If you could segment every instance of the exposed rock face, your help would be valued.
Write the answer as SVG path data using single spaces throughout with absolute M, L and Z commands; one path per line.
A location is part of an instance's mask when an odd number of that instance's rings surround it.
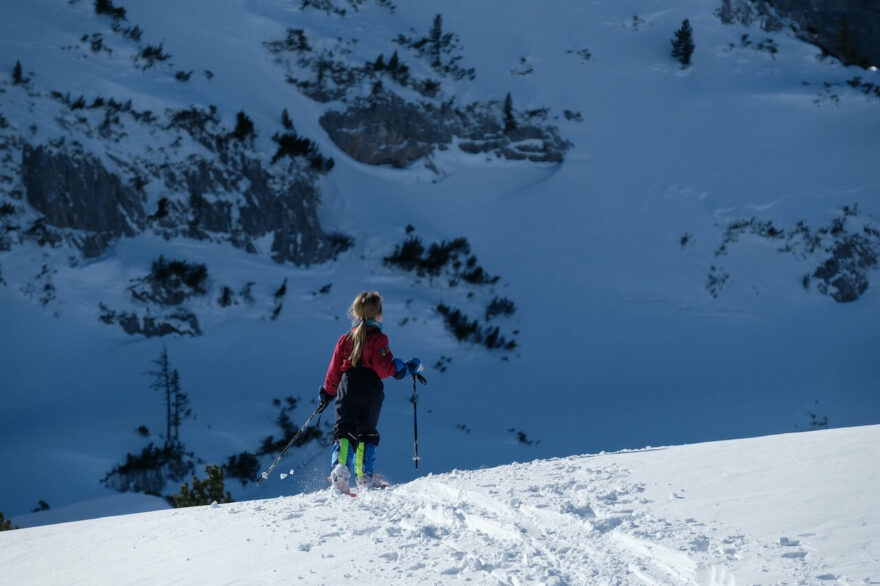
M 27 200 L 35 209 L 44 214 L 46 223 L 57 228 L 68 228 L 85 231 L 86 235 L 76 237 L 76 244 L 88 258 L 99 255 L 109 243 L 122 236 L 133 236 L 146 226 L 146 214 L 143 208 L 143 199 L 130 187 L 122 184 L 119 178 L 109 173 L 98 160 L 90 157 L 73 158 L 63 153 L 53 153 L 41 146 L 34 148 L 26 144 L 23 152 L 22 169 L 22 181 L 26 189 Z
M 310 200 L 298 197 L 296 193 L 298 188 L 295 186 L 290 193 L 284 195 L 276 206 L 277 212 L 271 216 L 273 237 L 272 248 L 272 258 L 277 261 L 300 259 L 319 259 L 306 262 L 301 261 L 296 264 L 309 264 L 326 260 L 337 254 L 328 241 L 318 223 L 316 215 L 316 205 L 310 205 Z M 300 190 L 312 190 L 311 186 L 299 185 Z
M 870 269 L 875 268 L 878 264 L 878 251 L 875 243 L 871 239 L 860 234 L 854 234 L 837 241 L 832 251 L 832 256 L 820 267 L 812 275 L 823 282 L 820 286 L 821 291 L 828 294 L 836 301 L 841 303 L 855 301 L 868 290 L 869 283 L 866 272 Z
M 411 162 L 432 153 L 438 144 L 450 144 L 453 134 L 444 123 L 444 111 L 435 112 L 424 107 L 408 103 L 394 93 L 385 93 L 365 100 L 360 100 L 344 112 L 330 111 L 321 117 L 320 123 L 330 137 L 340 148 L 354 159 L 367 164 L 380 165 L 390 165 L 397 168 L 407 167 Z
M 825 48 L 828 52 L 840 58 L 847 63 L 880 66 L 880 4 L 874 0 L 770 0 L 772 5 L 782 14 L 789 17 L 799 26 L 798 35 Z
M 498 130 L 474 137 L 460 143 L 459 147 L 462 151 L 473 153 L 492 152 L 511 160 L 528 160 L 534 162 L 542 162 L 557 163 L 562 161 L 565 152 L 569 147 L 569 143 L 560 138 L 555 128 L 524 125 L 506 130 Z
M 268 150 L 247 116 L 240 111 L 235 128 L 225 126 L 215 106 L 168 109 L 160 115 L 100 96 L 90 106 L 57 91 L 42 95 L 31 86 L 27 97 L 58 113 L 46 122 L 47 138 L 36 144 L 21 132 L 21 128 L 37 128 L 30 107 L 12 108 L 20 117 L 10 124 L 0 115 L 0 252 L 28 242 L 59 249 L 72 267 L 78 265 L 78 255 L 67 252 L 76 248 L 87 258 L 103 255 L 117 240 L 150 232 L 166 239 L 187 238 L 230 244 L 249 252 L 270 255 L 275 261 L 306 265 L 327 261 L 353 244 L 351 238 L 339 233 L 325 233 L 318 220 L 320 178 L 333 168 L 333 160 L 322 155 L 314 143 L 291 132 L 273 137 L 278 151 Z M 202 335 L 197 309 L 210 304 L 211 286 L 205 265 L 189 266 L 183 261 L 165 261 L 161 256 L 148 276 L 131 282 L 125 307 L 110 307 L 99 301 L 101 322 L 120 326 L 126 333 L 147 336 Z M 45 264 L 42 272 L 20 288 L 24 294 L 60 316 L 52 278 L 53 269 Z M 253 303 L 250 281 L 239 292 L 242 302 Z M 227 285 L 221 298 L 228 305 L 234 301 Z
M 134 313 L 120 313 L 116 319 L 124 331 L 130 335 L 142 335 L 146 337 L 161 337 L 167 335 L 198 336 L 202 334 L 197 317 L 191 312 L 178 308 L 169 314 L 159 317 L 148 316 L 140 317 Z
M 461 46 L 455 33 L 436 34 L 432 31 L 427 37 L 411 38 L 401 33 L 393 42 L 430 66 L 431 78 L 418 75 L 405 63 L 406 53 L 399 57 L 396 49 L 386 62 L 384 53 L 364 61 L 365 54 L 354 49 L 355 40 L 324 38 L 300 29 L 288 29 L 286 38 L 264 43 L 276 63 L 287 69 L 287 81 L 295 85 L 305 96 L 322 103 L 337 102 L 336 109 L 325 113 L 318 121 L 337 146 L 354 159 L 365 164 L 404 168 L 421 159 L 434 173 L 442 173 L 430 155 L 446 150 L 458 139 L 461 150 L 470 153 L 491 153 L 504 158 L 537 162 L 561 162 L 570 144 L 559 136 L 558 128 L 546 123 L 546 109 L 523 113 L 512 112 L 512 103 L 503 106 L 498 102 L 480 102 L 458 107 L 453 95 L 444 91 L 443 80 L 475 79 L 477 71 L 459 66 Z M 369 97 L 363 94 L 366 87 L 371 87 Z M 324 9 L 331 9 L 321 0 Z
M 65 240 L 80 249 L 86 257 L 99 256 L 115 240 L 151 229 L 166 238 L 185 236 L 199 239 L 227 241 L 250 252 L 256 251 L 254 239 L 273 234 L 272 258 L 278 261 L 306 265 L 326 261 L 336 253 L 316 218 L 319 196 L 312 180 L 283 163 L 278 165 L 282 179 L 274 179 L 259 160 L 230 156 L 218 162 L 204 159 L 155 166 L 153 181 L 160 181 L 173 199 L 165 202 L 163 212 L 146 210 L 147 201 L 143 193 L 106 169 L 100 160 L 84 153 L 46 147 L 24 145 L 21 173 L 28 203 L 45 217 L 28 229 L 27 235 L 41 243 L 56 246 Z
M 492 152 L 509 159 L 526 159 L 537 162 L 560 162 L 570 144 L 559 137 L 556 127 L 536 125 L 527 120 L 506 131 L 502 123 L 502 111 L 499 103 L 475 104 L 464 109 L 456 108 L 449 104 L 438 106 L 426 102 L 418 104 L 407 102 L 393 92 L 382 92 L 365 99 L 357 100 L 344 112 L 330 111 L 320 118 L 321 125 L 336 144 L 351 157 L 363 163 L 404 168 L 416 160 L 428 156 L 438 149 L 448 149 L 455 137 L 461 138 L 460 149 L 469 153 Z

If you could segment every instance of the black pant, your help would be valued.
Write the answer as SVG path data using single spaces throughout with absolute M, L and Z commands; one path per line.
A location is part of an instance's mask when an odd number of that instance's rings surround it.
M 344 372 L 337 391 L 336 410 L 336 418 L 333 438 L 335 442 L 346 437 L 353 442 L 363 442 L 378 445 L 380 437 L 377 428 L 379 418 L 384 397 L 384 386 L 380 378 L 372 369 L 365 367 L 355 367 Z

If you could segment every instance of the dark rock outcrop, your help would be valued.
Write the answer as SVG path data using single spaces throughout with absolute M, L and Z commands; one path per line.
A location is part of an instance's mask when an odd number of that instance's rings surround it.
M 512 128 L 505 129 L 501 105 L 496 102 L 473 104 L 461 110 L 448 103 L 437 106 L 428 102 L 418 103 L 407 102 L 393 92 L 381 92 L 366 98 L 358 99 L 343 112 L 330 110 L 321 117 L 320 123 L 337 146 L 354 159 L 364 163 L 404 168 L 416 160 L 430 155 L 435 151 L 448 149 L 456 136 L 462 140 L 459 149 L 471 153 L 491 152 L 512 160 L 525 159 L 536 162 L 560 162 L 570 145 L 560 137 L 555 127 L 535 125 L 526 120 Z
M 122 313 L 117 316 L 117 322 L 128 335 L 142 335 L 146 337 L 161 337 L 167 335 L 182 335 L 194 337 L 202 334 L 197 317 L 192 313 L 182 308 L 178 308 L 169 314 L 157 317 L 148 315 L 141 317 L 134 313 Z
M 452 113 L 446 110 L 409 103 L 393 93 L 389 92 L 358 101 L 344 112 L 330 111 L 321 117 L 320 123 L 337 146 L 358 162 L 375 165 L 390 165 L 396 168 L 405 168 L 413 161 L 431 154 L 439 144 L 448 145 L 454 136 L 448 120 Z
M 86 232 L 75 236 L 76 244 L 87 258 L 97 256 L 113 241 L 123 236 L 133 236 L 146 227 L 146 214 L 143 207 L 143 198 L 131 187 L 123 184 L 118 177 L 108 172 L 99 160 L 88 156 L 72 157 L 63 152 L 52 152 L 43 146 L 33 147 L 26 145 L 23 152 L 21 175 L 28 203 L 45 216 L 45 224 L 57 228 L 66 228 Z
M 175 163 L 143 163 L 150 172 L 149 180 L 159 182 L 170 195 L 160 206 L 161 212 L 148 213 L 146 196 L 139 189 L 108 170 L 99 159 L 88 154 L 43 146 L 24 145 L 21 172 L 27 202 L 43 217 L 25 230 L 26 236 L 42 245 L 57 246 L 66 241 L 80 250 L 87 257 L 98 257 L 116 240 L 150 230 L 167 238 L 182 236 L 204 240 L 225 241 L 250 252 L 256 252 L 254 240 L 270 234 L 273 238 L 272 257 L 277 261 L 306 265 L 323 262 L 333 257 L 338 251 L 320 226 L 317 215 L 320 198 L 311 175 L 300 171 L 297 163 L 286 160 L 276 165 L 277 177 L 268 171 L 261 161 L 236 153 L 223 152 L 219 160 L 198 159 Z
M 820 291 L 830 295 L 835 301 L 843 303 L 857 300 L 868 289 L 869 283 L 866 272 L 870 269 L 875 268 L 878 264 L 878 251 L 875 244 L 868 238 L 860 234 L 851 234 L 837 241 L 831 252 L 831 256 L 814 272 L 813 277 L 821 280 Z
M 774 28 L 779 20 L 764 8 L 767 4 L 771 5 L 779 15 L 796 23 L 795 32 L 800 38 L 819 46 L 826 52 L 840 59 L 847 65 L 855 64 L 865 67 L 872 65 L 880 66 L 880 3 L 872 0 L 757 0 L 722 0 L 720 12 L 723 20 L 737 20 L 748 25 L 753 18 Z

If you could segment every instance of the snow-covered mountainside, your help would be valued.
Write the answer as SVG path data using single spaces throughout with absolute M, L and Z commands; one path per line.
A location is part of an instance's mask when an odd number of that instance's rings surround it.
M 312 412 L 334 342 L 349 326 L 344 312 L 358 291 L 377 288 L 385 296 L 385 328 L 396 356 L 421 358 L 428 370 L 418 398 L 420 468 L 414 469 L 412 385 L 387 382 L 377 467 L 396 483 L 436 473 L 552 457 L 880 422 L 880 320 L 879 79 L 876 71 L 842 66 L 790 32 L 723 23 L 716 4 L 694 0 L 558 1 L 551 9 L 527 0 L 437 3 L 354 0 L 35 1 L 0 4 L 0 148 L 0 512 L 22 525 L 88 516 L 110 495 L 114 513 L 167 506 L 162 499 L 114 492 L 125 488 L 170 495 L 207 465 L 226 466 L 226 484 L 236 501 L 278 496 L 324 487 L 331 417 L 326 415 L 277 470 L 296 473 L 256 486 L 253 480 Z M 132 455 L 154 455 L 176 434 L 185 453 L 161 475 L 108 476 Z M 188 401 L 172 434 L 162 393 L 150 388 L 163 350 Z M 687 18 L 696 49 L 686 69 L 670 55 L 672 38 Z
M 874 460 L 880 427 L 872 426 L 609 454 L 580 456 L 429 476 L 385 490 L 363 493 L 354 499 L 329 491 L 272 499 L 114 517 L 0 533 L 0 560 L 6 584 L 154 584 L 158 583 L 335 584 L 351 582 L 373 584 L 688 584 L 873 584 L 880 580 L 880 500 L 877 491 L 880 468 L 863 464 Z

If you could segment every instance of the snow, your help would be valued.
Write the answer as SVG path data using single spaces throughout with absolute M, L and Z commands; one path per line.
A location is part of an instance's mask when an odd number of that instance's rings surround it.
M 880 470 L 863 464 L 876 458 L 880 426 L 873 426 L 516 463 L 495 468 L 430 475 L 387 489 L 361 493 L 354 499 L 326 490 L 302 495 L 111 517 L 0 533 L 0 564 L 8 584 L 147 584 L 185 582 L 243 584 L 435 583 L 518 584 L 868 584 L 880 582 Z
M 146 235 L 119 241 L 104 257 L 71 263 L 71 250 L 23 246 L 0 252 L 0 512 L 27 529 L 0 534 L 0 561 L 9 583 L 169 582 L 197 575 L 206 582 L 336 582 L 366 574 L 369 582 L 586 583 L 853 583 L 879 581 L 876 427 L 880 420 L 880 289 L 875 268 L 867 292 L 856 302 L 841 305 L 800 282 L 823 258 L 777 253 L 775 243 L 747 234 L 716 256 L 728 222 L 755 217 L 791 231 L 801 219 L 814 229 L 831 224 L 845 206 L 859 205 L 861 222 L 880 223 L 876 162 L 880 147 L 880 101 L 845 85 L 855 75 L 877 83 L 877 72 L 843 67 L 789 33 L 720 25 L 711 2 L 676 0 L 593 2 L 559 0 L 551 11 L 526 0 L 443 4 L 444 26 L 461 37 L 463 67 L 476 67 L 477 80 L 444 81 L 444 90 L 463 104 L 512 96 L 517 110 L 549 107 L 549 120 L 573 146 L 560 165 L 537 165 L 463 153 L 455 146 L 433 158 L 440 175 L 417 163 L 405 170 L 369 167 L 346 158 L 317 123 L 322 112 L 341 104 L 318 104 L 297 93 L 263 45 L 294 26 L 324 39 L 354 39 L 358 59 L 396 51 L 421 76 L 428 67 L 391 40 L 399 33 L 426 32 L 439 5 L 400 1 L 394 14 L 371 3 L 341 19 L 286 0 L 116 2 L 144 32 L 143 44 L 162 44 L 174 62 L 142 71 L 132 66 L 137 44 L 114 33 L 87 1 L 0 2 L 0 50 L 10 66 L 20 58 L 31 89 L 0 82 L 0 113 L 35 144 L 68 134 L 57 119 L 66 111 L 49 92 L 130 100 L 138 111 L 215 105 L 227 125 L 244 109 L 257 127 L 256 149 L 271 153 L 282 110 L 337 163 L 322 183 L 321 226 L 351 234 L 357 245 L 332 263 L 308 267 L 275 264 L 265 254 L 250 255 L 229 246 Z M 116 494 L 98 481 L 126 455 L 162 438 L 163 406 L 146 373 L 165 345 L 197 418 L 183 422 L 180 438 L 206 464 L 219 463 L 277 433 L 275 398 L 300 398 L 292 419 L 298 426 L 311 414 L 333 344 L 347 327 L 345 310 L 358 291 L 378 288 L 385 297 L 385 328 L 396 356 L 422 358 L 429 384 L 419 391 L 420 469 L 412 465 L 412 409 L 408 384 L 388 381 L 377 467 L 397 484 L 393 490 L 342 501 L 323 492 L 330 450 L 313 443 L 291 451 L 263 486 L 226 481 L 237 503 L 183 511 L 148 512 L 167 505 L 158 498 Z M 99 322 L 99 302 L 122 311 L 132 305 L 124 289 L 160 256 L 208 265 L 210 294 L 191 303 L 205 333 L 199 338 L 140 339 Z M 485 270 L 502 278 L 494 287 L 449 286 L 445 279 L 417 279 L 381 263 L 405 237 L 407 224 L 428 244 L 465 236 Z M 516 351 L 504 353 L 456 342 L 434 308 L 442 302 L 477 317 L 495 295 L 510 297 L 518 312 L 497 322 L 505 336 L 518 330 Z M 113 169 L 111 154 L 142 153 L 170 138 L 133 133 L 109 150 L 98 140 L 74 136 Z M 669 56 L 669 39 L 685 17 L 695 27 L 694 65 L 683 72 Z M 255 302 L 222 309 L 214 302 L 225 284 L 236 291 L 253 281 Z M 701 442 L 781 434 L 810 427 L 813 412 L 835 430 L 711 444 Z M 776 39 L 776 56 L 739 46 L 742 35 Z M 93 54 L 79 38 L 100 31 L 113 54 Z M 731 275 L 716 299 L 706 291 L 712 266 Z M 288 279 L 281 316 L 272 321 L 273 294 Z M 688 446 L 593 456 L 577 455 L 682 443 Z M 41 307 L 39 293 L 49 278 L 56 298 Z M 175 70 L 195 71 L 189 83 L 174 81 Z M 128 512 L 144 514 L 53 525 Z M 30 513 L 41 499 L 51 510 Z

